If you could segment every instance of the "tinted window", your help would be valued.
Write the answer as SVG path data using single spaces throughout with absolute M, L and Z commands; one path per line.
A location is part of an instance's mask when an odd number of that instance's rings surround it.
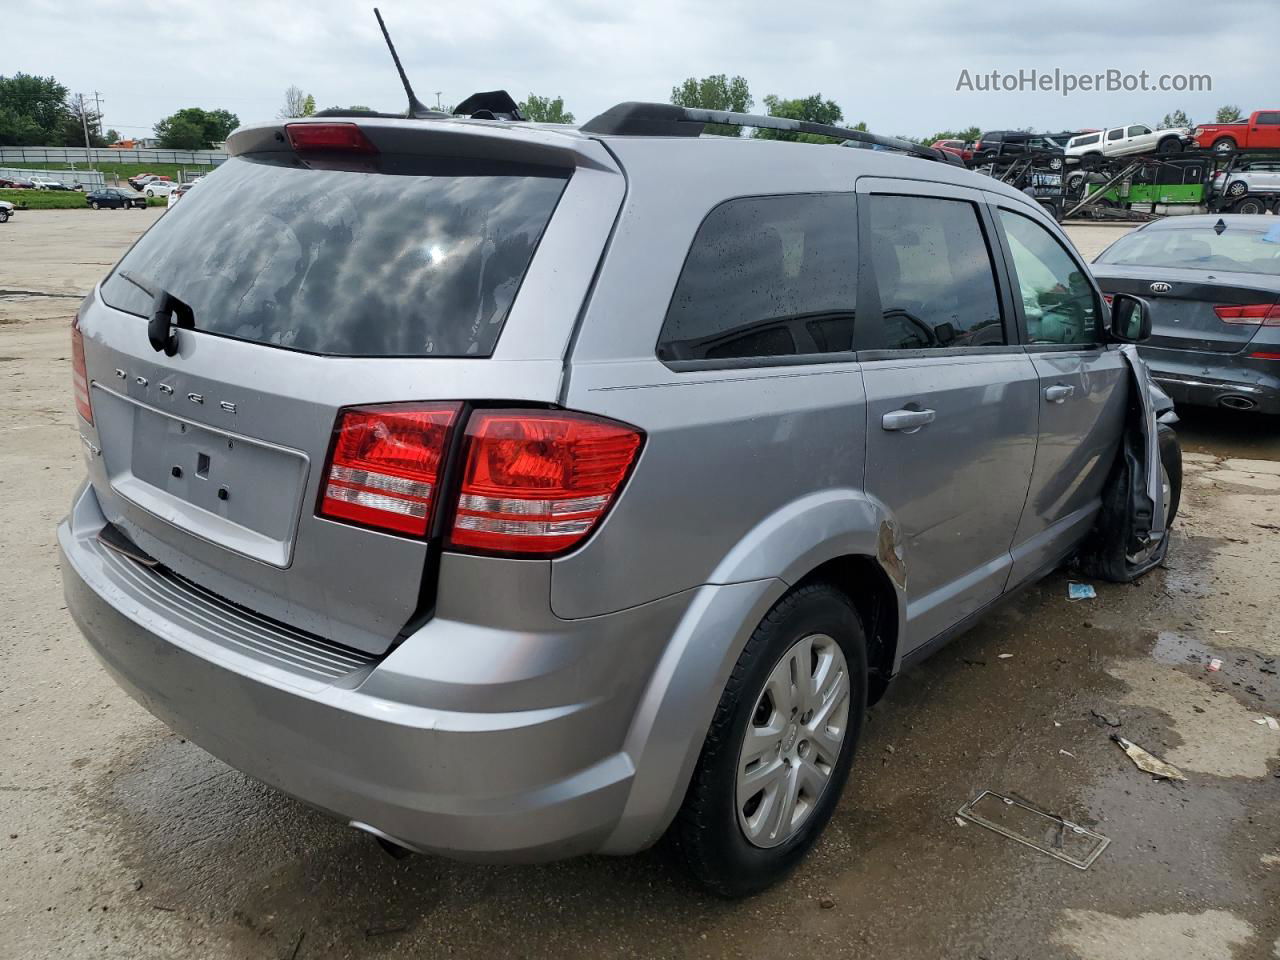
M 432 160 L 382 155 L 378 172 L 305 168 L 295 159 L 232 158 L 218 168 L 208 186 L 165 215 L 126 255 L 101 290 L 109 305 L 143 317 L 150 314 L 151 297 L 122 274 L 128 274 L 150 290 L 162 288 L 191 307 L 196 329 L 245 340 L 319 354 L 362 356 L 487 356 L 492 352 L 509 308 L 566 181 L 543 170 L 476 161 Z
M 1280 124 L 1280 112 L 1260 112 L 1257 119 L 1257 124 Z
M 1124 128 L 1117 128 L 1107 132 L 1107 140 L 1117 140 L 1123 138 L 1124 134 Z
M 986 141 L 998 142 L 1004 139 L 1003 133 L 999 132 L 989 132 L 991 133 L 984 134 L 981 139 L 985 142 Z
M 1232 223 L 1220 234 L 1211 226 L 1180 226 L 1136 231 L 1121 238 L 1101 255 L 1096 262 L 1109 264 L 1226 271 L 1280 276 L 1280 221 L 1268 222 L 1275 218 L 1259 218 L 1263 222 L 1257 226 Z
M 874 246 L 872 253 L 882 313 L 879 323 L 862 323 L 859 328 L 859 350 L 910 349 L 999 345 L 1005 343 L 993 267 L 976 208 L 969 202 L 922 197 L 873 195 L 867 204 Z
M 1048 231 L 1027 217 L 1001 209 L 1000 217 L 1012 255 L 1030 342 L 1056 344 L 1090 344 L 1098 341 L 1098 301 L 1083 269 Z
M 851 351 L 857 275 L 855 201 L 852 194 L 744 198 L 727 202 L 714 209 L 698 229 L 673 295 L 659 340 L 658 356 L 665 360 L 695 360 L 766 357 Z
M 1075 147 L 1084 146 L 1099 143 L 1101 136 L 1100 134 L 1093 134 L 1091 135 L 1079 138 L 1073 141 L 1071 145 Z
M 1141 125 L 1136 125 L 1128 127 L 1128 136 L 1132 137 L 1144 135 L 1153 132 L 1148 128 Z

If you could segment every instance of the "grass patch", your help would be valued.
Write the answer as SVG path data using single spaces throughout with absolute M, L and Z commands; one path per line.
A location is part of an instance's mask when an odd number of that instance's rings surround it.
M 0 189 L 0 199 L 14 203 L 19 210 L 63 209 L 84 209 L 89 207 L 83 192 L 73 191 Z M 146 198 L 146 207 L 167 206 L 167 198 L 163 197 Z
M 10 167 L 19 169 L 70 170 L 83 171 L 96 170 L 104 174 L 109 181 L 114 177 L 119 179 L 122 185 L 130 177 L 145 173 L 170 176 L 176 183 L 184 171 L 188 179 L 211 172 L 215 167 L 208 165 L 159 163 L 152 164 L 118 163 L 105 161 L 96 164 L 42 163 L 0 163 L 0 167 Z

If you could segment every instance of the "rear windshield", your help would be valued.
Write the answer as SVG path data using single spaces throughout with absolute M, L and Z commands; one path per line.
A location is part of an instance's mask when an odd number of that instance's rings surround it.
M 347 356 L 490 356 L 540 237 L 567 182 L 568 173 L 500 162 L 381 156 L 377 172 L 306 168 L 297 159 L 262 156 L 232 157 L 140 239 L 102 285 L 102 297 L 109 306 L 144 317 L 151 313 L 152 293 L 163 291 L 190 306 L 196 330 L 310 353 Z
M 1232 223 L 1219 232 L 1211 225 L 1190 227 L 1186 226 L 1138 231 L 1121 238 L 1098 258 L 1097 263 L 1121 265 L 1212 270 L 1280 276 L 1280 222 L 1268 224 L 1268 218 L 1259 218 L 1259 225 Z

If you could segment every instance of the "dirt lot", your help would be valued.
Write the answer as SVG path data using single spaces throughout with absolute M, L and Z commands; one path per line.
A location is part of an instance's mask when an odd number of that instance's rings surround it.
M 1187 482 L 1168 567 L 1129 587 L 1098 584 L 1097 600 L 1067 601 L 1067 574 L 1054 575 L 900 681 L 875 709 L 850 784 L 824 842 L 791 881 L 749 903 L 720 903 L 695 891 L 658 851 L 627 859 L 596 858 L 531 868 L 477 867 L 421 857 L 394 863 L 363 837 L 240 775 L 169 732 L 117 689 L 90 655 L 63 607 L 53 534 L 82 472 L 70 393 L 68 319 L 81 297 L 158 211 L 24 213 L 0 228 L 0 546 L 5 563 L 0 588 L 0 863 L 0 955 L 22 958 L 245 957 L 853 957 L 1119 960 L 1280 958 L 1280 733 L 1252 721 L 1280 713 L 1278 578 L 1280 574 L 1280 428 L 1265 420 L 1200 413 L 1185 416 Z M 1016 795 L 1110 836 L 1112 845 L 1084 872 L 953 816 L 983 788 Z M 1189 780 L 1177 786 L 1142 775 L 1108 737 L 1115 731 L 1095 714 L 1121 724 L 1118 732 L 1183 768 Z M 1113 226 L 1071 230 L 1089 256 L 1119 234 Z M 1225 661 L 1220 674 L 1204 670 L 1210 655 Z

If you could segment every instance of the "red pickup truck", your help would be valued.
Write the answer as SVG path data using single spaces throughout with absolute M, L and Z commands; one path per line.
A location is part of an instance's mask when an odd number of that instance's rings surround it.
M 1280 110 L 1261 110 L 1253 113 L 1248 120 L 1230 123 L 1200 124 L 1195 127 L 1193 135 L 1199 146 L 1220 153 L 1231 153 L 1238 149 L 1253 148 L 1263 148 L 1280 149 Z

